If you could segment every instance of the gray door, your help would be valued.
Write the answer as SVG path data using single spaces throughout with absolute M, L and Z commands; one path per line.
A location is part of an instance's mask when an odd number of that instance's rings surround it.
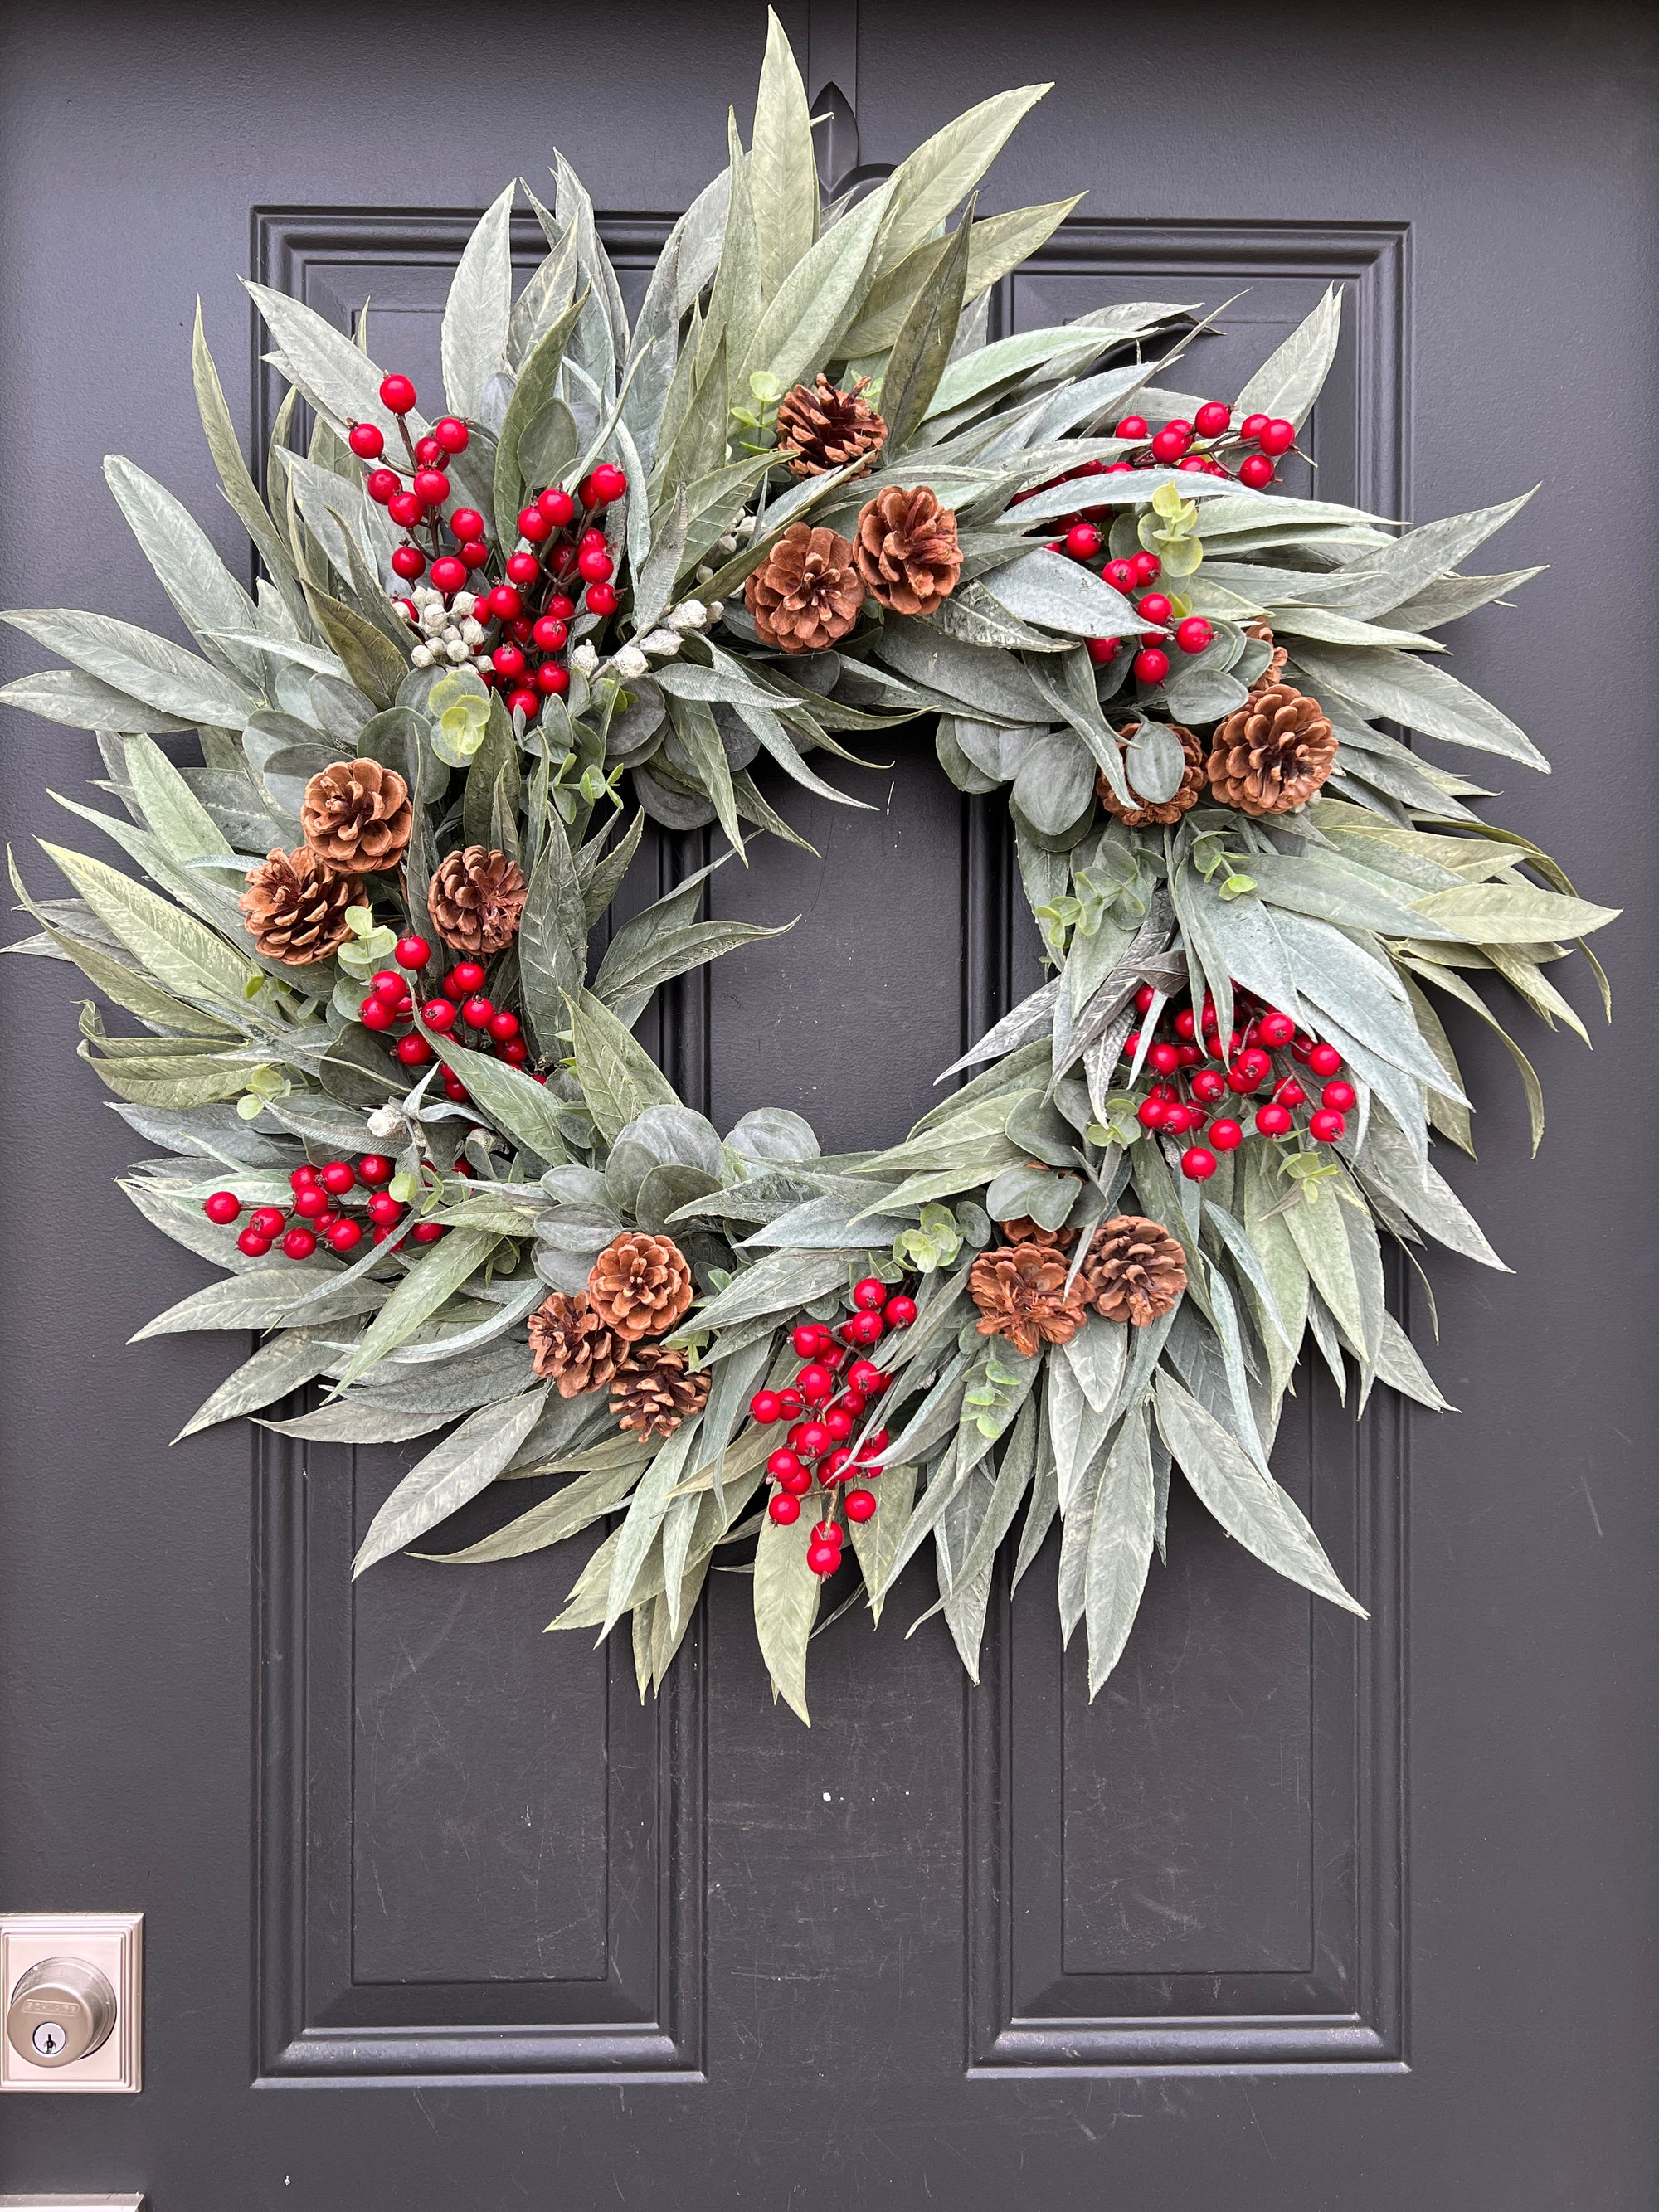
M 1621 1024 L 1591 1060 L 1563 1032 L 1536 1041 L 1553 1121 L 1535 1166 L 1511 1066 L 1494 1040 L 1456 1036 L 1482 1103 L 1480 1168 L 1456 1173 L 1517 1274 L 1492 1279 L 1445 1258 L 1437 1371 L 1461 1415 L 1350 1419 L 1317 1388 L 1286 1430 L 1283 1468 L 1373 1620 L 1318 1610 L 1180 1506 L 1123 1665 L 1092 1708 L 1036 1583 L 994 1606 L 985 1681 L 969 1688 L 939 1622 L 902 1638 L 932 1595 L 919 1570 L 877 1634 L 849 1618 L 818 1644 L 811 1733 L 769 1698 L 739 1583 L 720 1576 L 664 1700 L 641 1707 L 628 1653 L 539 1633 L 580 1566 L 575 1547 L 474 1575 L 398 1560 L 349 1591 L 352 1544 L 398 1473 L 393 1453 L 297 1452 L 234 1430 L 166 1445 L 240 1347 L 125 1340 L 199 1276 L 109 1188 L 137 1143 L 76 1061 L 62 970 L 4 963 L 7 1408 L 0 1435 L 0 1910 L 140 1910 L 147 1916 L 146 2087 L 138 2097 L 0 2099 L 0 2187 L 149 2192 L 155 2210 L 913 2205 L 1620 2212 L 1654 2202 L 1653 1381 L 1649 1065 L 1656 1004 L 1644 948 L 1653 825 L 1650 23 L 1625 7 L 1140 11 L 797 2 L 783 12 L 817 89 L 833 80 L 876 163 L 1005 83 L 1057 80 L 994 176 L 1000 205 L 1091 189 L 1083 210 L 1000 302 L 1012 328 L 1119 297 L 1241 301 L 1193 358 L 1224 395 L 1335 277 L 1348 289 L 1347 337 L 1314 429 L 1321 491 L 1393 514 L 1459 512 L 1547 477 L 1504 557 L 1553 564 L 1516 612 L 1493 607 L 1462 626 L 1458 672 L 1539 732 L 1559 772 L 1505 800 L 1595 896 L 1636 908 L 1608 940 Z M 234 541 L 197 435 L 186 362 L 196 290 L 253 439 L 268 408 L 240 274 L 287 285 L 343 323 L 372 295 L 381 360 L 426 367 L 447 263 L 506 174 L 538 175 L 556 140 L 596 191 L 612 251 L 638 281 L 672 214 L 723 160 L 726 101 L 745 106 L 764 31 L 762 7 L 202 9 L 7 11 L 0 602 L 169 617 L 97 479 L 105 450 L 130 453 Z M 877 815 L 795 813 L 823 860 L 773 848 L 719 879 L 725 910 L 801 926 L 665 1008 L 652 1040 L 719 1126 L 759 1102 L 804 1109 L 831 1146 L 899 1135 L 943 1066 L 1034 975 L 1000 820 L 946 786 L 922 732 L 866 783 Z M 54 834 L 51 799 L 97 774 L 92 743 L 12 717 L 2 765 L 9 835 Z

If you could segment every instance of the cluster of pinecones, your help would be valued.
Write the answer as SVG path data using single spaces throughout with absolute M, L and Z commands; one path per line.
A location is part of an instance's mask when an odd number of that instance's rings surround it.
M 1214 799 L 1257 818 L 1294 811 L 1308 803 L 1333 771 L 1339 744 L 1331 723 L 1320 704 L 1283 679 L 1287 653 L 1276 646 L 1268 668 L 1252 687 L 1245 704 L 1218 725 L 1206 750 L 1203 741 L 1181 725 L 1170 725 L 1182 744 L 1185 764 L 1180 786 L 1167 801 L 1125 805 L 1101 774 L 1095 787 L 1103 806 L 1131 828 L 1173 824 L 1208 791 Z M 1255 624 L 1246 634 L 1272 644 L 1273 633 L 1264 624 Z M 1121 741 L 1133 736 L 1137 722 L 1120 726 Z
M 1065 1344 L 1075 1335 L 1091 1310 L 1103 1317 L 1142 1328 L 1170 1310 L 1188 1287 L 1183 1249 L 1161 1224 L 1144 1217 L 1122 1214 L 1097 1226 L 1074 1281 L 1068 1286 L 1076 1231 L 1048 1231 L 1025 1218 L 999 1224 L 1006 1243 L 978 1257 L 969 1273 L 969 1291 L 980 1313 L 979 1334 L 1006 1338 L 1023 1356 L 1032 1357 L 1046 1344 Z
M 611 1409 L 624 1431 L 665 1437 L 704 1406 L 710 1388 L 708 1372 L 690 1372 L 684 1352 L 653 1341 L 675 1327 L 693 1300 L 694 1286 L 690 1264 L 672 1238 L 633 1230 L 619 1235 L 596 1257 L 583 1292 L 551 1294 L 529 1318 L 529 1336 L 534 1370 L 566 1398 L 609 1387 Z
M 249 872 L 240 904 L 259 954 L 297 966 L 331 957 L 350 933 L 347 909 L 365 902 L 364 878 L 390 872 L 402 863 L 412 834 L 413 817 L 406 781 L 396 771 L 369 757 L 334 763 L 310 779 L 303 796 L 301 819 L 306 842 L 291 852 L 275 850 Z M 502 853 L 474 845 L 451 854 L 439 865 L 426 890 L 432 926 L 452 950 L 475 958 L 502 951 L 516 935 L 528 890 L 519 865 Z

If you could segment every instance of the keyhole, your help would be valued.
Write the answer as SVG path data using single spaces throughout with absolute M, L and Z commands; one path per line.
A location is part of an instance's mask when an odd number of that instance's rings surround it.
M 32 2039 L 35 2047 L 42 2055 L 50 2057 L 55 2055 L 63 2049 L 65 2040 L 63 2030 L 56 2023 L 46 2022 L 36 2027 Z

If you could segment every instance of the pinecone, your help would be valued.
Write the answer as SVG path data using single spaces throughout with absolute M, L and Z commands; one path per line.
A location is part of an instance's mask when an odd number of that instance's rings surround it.
M 1167 801 L 1126 806 L 1115 793 L 1102 771 L 1097 777 L 1096 791 L 1104 807 L 1133 829 L 1154 824 L 1167 826 L 1175 823 L 1196 803 L 1204 788 L 1206 775 L 1204 743 L 1182 726 L 1169 725 L 1181 741 L 1185 763 L 1182 776 L 1175 795 Z M 1137 726 L 1132 723 L 1121 726 L 1119 736 L 1126 738 Z
M 501 852 L 471 845 L 447 856 L 431 878 L 427 897 L 428 910 L 438 934 L 452 949 L 474 956 L 505 950 L 516 934 L 527 895 L 526 881 L 519 866 Z
M 705 1406 L 711 1379 L 707 1370 L 689 1374 L 683 1352 L 647 1342 L 631 1349 L 619 1364 L 611 1384 L 611 1408 L 623 1430 L 666 1437 Z
M 690 1264 L 672 1238 L 635 1230 L 620 1234 L 597 1256 L 588 1279 L 588 1297 L 601 1322 L 624 1344 L 665 1334 L 675 1325 L 690 1304 L 695 1292 Z
M 307 842 L 328 865 L 343 872 L 356 874 L 383 872 L 394 867 L 408 847 L 412 828 L 412 811 L 404 778 L 370 757 L 335 763 L 310 779 L 303 794 L 301 818 Z
M 1310 801 L 1330 774 L 1337 751 L 1337 738 L 1318 703 L 1281 679 L 1282 657 L 1276 654 L 1275 665 L 1251 689 L 1246 704 L 1216 727 L 1207 763 L 1208 781 L 1214 798 L 1257 817 L 1292 811 Z
M 1066 1293 L 1067 1263 L 1053 1245 L 1030 1241 L 982 1254 L 971 1266 L 969 1291 L 981 1314 L 978 1330 L 982 1335 L 1006 1337 L 1024 1356 L 1032 1357 L 1043 1343 L 1062 1344 L 1071 1340 L 1085 1318 L 1080 1294 L 1076 1288 Z
M 1278 683 L 1289 658 L 1286 649 L 1276 644 L 1274 633 L 1269 623 L 1263 620 L 1248 623 L 1243 627 L 1244 635 L 1256 641 L 1265 643 L 1273 648 L 1270 663 L 1257 683 Z
M 297 966 L 327 959 L 350 933 L 345 913 L 362 896 L 356 879 L 330 866 L 307 845 L 289 853 L 272 850 L 265 861 L 250 869 L 239 902 L 257 949 L 262 956 Z
M 554 1292 L 531 1315 L 527 1328 L 534 1370 L 540 1378 L 555 1381 L 560 1396 L 566 1398 L 605 1387 L 612 1379 L 623 1350 L 614 1334 L 592 1309 L 585 1292 L 572 1296 Z
M 781 401 L 777 411 L 777 439 L 780 448 L 789 450 L 790 471 L 799 479 L 828 473 L 851 462 L 863 461 L 854 475 L 866 472 L 886 435 L 885 422 L 862 398 L 871 379 L 861 376 L 851 391 L 841 390 L 820 372 L 813 386 L 798 383 Z
M 1055 1231 L 1046 1230 L 1028 1217 L 1020 1217 L 1013 1219 L 1001 1221 L 996 1224 L 1006 1244 L 1018 1245 L 1029 1243 L 1044 1244 L 1066 1251 L 1074 1243 L 1078 1232 L 1073 1229 L 1063 1227 Z
M 1144 1217 L 1124 1215 L 1105 1221 L 1096 1232 L 1080 1274 L 1086 1301 L 1102 1316 L 1142 1327 L 1170 1310 L 1188 1287 L 1183 1249 L 1161 1224 Z
M 890 486 L 861 508 L 855 527 L 856 562 L 869 592 L 882 605 L 902 616 L 919 616 L 931 612 L 953 590 L 963 565 L 954 511 L 942 509 L 932 490 L 924 486 L 908 489 Z
M 744 585 L 744 602 L 762 641 L 791 653 L 823 650 L 854 628 L 865 596 L 865 587 L 854 564 L 854 550 L 850 542 L 824 526 L 815 527 L 804 520 L 790 525 Z

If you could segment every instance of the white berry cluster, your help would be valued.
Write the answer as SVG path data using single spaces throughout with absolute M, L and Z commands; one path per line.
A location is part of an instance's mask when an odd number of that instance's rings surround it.
M 447 604 L 442 594 L 429 586 L 416 584 L 410 593 L 395 595 L 393 604 L 400 605 L 406 595 L 416 606 L 420 640 L 411 649 L 410 660 L 417 669 L 447 664 L 458 666 L 471 665 L 481 670 L 490 666 L 489 656 L 482 650 L 486 634 L 484 624 L 475 617 L 480 601 L 476 595 L 463 590 Z
M 718 623 L 723 613 L 723 602 L 688 599 L 673 607 L 659 627 L 623 647 L 601 664 L 592 643 L 584 641 L 572 650 L 569 658 L 572 668 L 591 679 L 597 674 L 612 675 L 626 682 L 645 677 L 653 663 L 672 659 L 680 652 L 685 635 L 700 632 Z

